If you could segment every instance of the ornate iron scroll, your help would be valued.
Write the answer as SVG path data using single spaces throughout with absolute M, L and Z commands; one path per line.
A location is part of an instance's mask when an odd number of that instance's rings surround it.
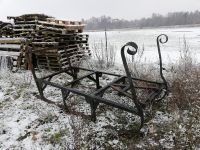
M 124 45 L 121 49 L 121 56 L 124 67 L 128 80 L 129 83 L 132 96 L 132 98 L 138 111 L 138 113 L 141 118 L 141 124 L 140 128 L 142 128 L 144 121 L 144 115 L 143 111 L 142 106 L 138 100 L 137 97 L 135 88 L 133 84 L 131 74 L 129 69 L 128 66 L 125 55 L 125 51 L 126 47 L 128 47 L 127 49 L 127 53 L 130 55 L 135 55 L 137 53 L 138 47 L 136 43 L 132 42 L 128 42 L 128 43 Z M 132 49 L 129 49 L 129 47 L 132 47 Z
M 164 44 L 168 42 L 168 36 L 165 34 L 160 34 L 157 38 L 157 45 L 159 58 L 160 70 L 160 74 L 161 78 L 163 81 L 164 87 L 165 85 L 164 89 L 165 91 L 163 92 L 165 92 L 163 96 L 156 101 L 158 101 L 162 100 L 168 93 L 168 84 L 163 74 L 163 70 L 164 70 L 162 61 L 162 57 L 160 48 L 160 44 Z

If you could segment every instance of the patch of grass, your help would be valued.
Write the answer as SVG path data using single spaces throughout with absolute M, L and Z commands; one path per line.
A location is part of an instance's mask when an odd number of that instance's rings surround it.
M 50 133 L 50 130 L 46 130 L 46 134 L 42 136 L 43 140 L 45 140 L 45 141 L 54 145 L 59 143 L 62 142 L 62 138 L 67 135 L 69 134 L 69 129 L 67 128 L 65 129 L 61 129 L 58 131 L 54 133 Z
M 7 90 L 6 88 L 5 95 L 10 95 L 14 90 L 15 89 L 9 88 Z
M 29 104 L 30 105 L 25 105 L 25 104 L 20 107 L 24 110 L 30 110 L 34 108 L 34 106 Z
M 4 107 L 4 105 L 1 101 L 0 104 L 0 109 Z
M 47 128 L 46 130 L 45 128 L 45 132 L 51 132 L 52 129 L 51 128 Z
M 58 116 L 51 114 L 53 113 L 50 113 L 46 114 L 39 119 L 40 124 L 50 123 L 56 121 L 58 118 Z
M 91 63 L 89 62 L 88 64 L 90 68 L 106 69 L 109 68 L 113 67 L 115 64 L 116 54 L 115 47 L 117 47 L 109 43 L 107 44 L 105 44 L 101 41 L 97 43 L 93 43 L 92 47 L 93 51 L 94 60 L 93 61 L 95 62 Z

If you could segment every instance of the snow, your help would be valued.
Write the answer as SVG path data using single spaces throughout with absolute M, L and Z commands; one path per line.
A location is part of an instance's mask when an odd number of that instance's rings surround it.
M 164 124 L 169 122 L 173 120 L 173 116 L 171 114 L 162 112 L 161 111 L 157 111 L 155 115 L 155 117 L 153 121 L 155 123 Z
M 95 123 L 90 121 L 89 117 L 90 113 L 89 105 L 81 97 L 71 95 L 69 100 L 67 102 L 76 113 L 66 113 L 55 105 L 46 103 L 36 97 L 38 92 L 31 75 L 29 71 L 20 71 L 16 73 L 5 72 L 0 75 L 0 121 L 0 149 L 23 149 L 27 150 L 44 149 L 74 149 L 80 146 L 79 149 L 105 149 L 109 148 L 114 149 L 138 148 L 145 149 L 150 146 L 156 148 L 160 147 L 167 149 L 171 149 L 175 148 L 174 139 L 176 135 L 175 129 L 185 136 L 186 128 L 184 121 L 178 124 L 176 122 L 180 117 L 179 112 L 168 112 L 160 110 L 157 110 L 152 118 L 141 130 L 144 138 L 140 137 L 135 142 L 131 141 L 136 137 L 129 138 L 129 135 L 134 127 L 135 122 L 137 125 L 138 117 L 129 113 L 118 110 L 101 104 L 97 110 L 97 120 Z M 47 97 L 61 104 L 60 96 L 60 92 L 50 87 L 48 87 L 45 93 Z M 70 78 L 63 75 L 61 75 L 54 79 L 54 82 L 65 83 L 66 80 L 70 81 Z M 123 102 L 127 99 L 123 97 L 116 97 L 115 95 L 105 94 L 105 97 L 116 99 Z M 108 76 L 104 76 L 101 84 L 107 84 L 108 81 L 113 80 Z M 171 128 L 171 124 L 177 124 L 176 128 Z M 84 88 L 88 80 L 82 82 Z M 198 131 L 199 126 L 195 126 L 194 130 Z M 189 111 L 184 111 L 185 115 L 189 115 Z M 196 137 L 198 137 L 200 132 L 196 132 Z M 79 111 L 84 115 L 77 115 Z M 120 72 L 121 72 L 119 68 L 114 68 Z M 138 134 L 131 134 L 131 136 L 135 136 Z M 188 118 L 184 120 L 188 123 Z M 128 141 L 129 144 L 125 143 Z
M 54 106 L 50 106 L 44 102 L 36 98 L 34 95 L 37 91 L 36 87 L 32 81 L 29 86 L 28 84 L 30 75 L 30 71 L 22 72 L 14 74 L 7 72 L 3 72 L 0 77 L 0 86 L 1 84 L 0 93 L 0 121 L 1 119 L 0 126 L 0 149 L 21 149 L 21 148 L 29 150 L 32 149 L 43 149 L 41 148 L 51 149 L 53 144 L 46 144 L 42 138 L 44 136 L 46 128 L 50 128 L 52 135 L 53 136 L 55 132 L 57 132 L 63 128 L 66 129 L 70 128 L 68 116 L 64 115 L 65 114 L 60 114 L 60 109 Z M 62 138 L 64 138 L 70 147 L 73 147 L 72 138 L 69 131 L 69 134 L 64 135 Z M 42 123 L 40 122 L 46 119 L 46 123 Z M 53 119 L 58 118 L 58 121 Z M 58 150 L 60 145 L 57 145 Z M 35 140 L 32 138 L 35 137 Z M 27 137 L 25 136 L 27 133 Z
M 3 92 L 0 92 L 0 99 L 3 99 L 4 95 Z
M 144 47 L 144 52 L 143 56 L 142 61 L 147 63 L 157 62 L 158 60 L 157 48 L 156 41 L 156 37 L 161 34 L 165 34 L 167 35 L 169 39 L 167 43 L 163 44 L 161 44 L 161 48 L 163 60 L 163 62 L 167 64 L 170 63 L 175 63 L 177 62 L 180 55 L 179 51 L 180 52 L 183 46 L 184 41 L 185 41 L 193 52 L 194 53 L 193 57 L 197 58 L 198 62 L 200 57 L 199 43 L 200 27 L 189 27 L 185 28 L 171 28 L 143 29 L 135 29 L 131 30 L 115 31 L 107 31 L 108 41 L 111 45 L 114 45 L 116 53 L 116 57 L 117 63 L 122 64 L 120 53 L 120 50 L 123 45 L 130 41 L 136 42 L 138 44 L 139 50 L 140 52 Z M 106 41 L 105 40 L 105 34 L 102 30 L 98 32 L 88 32 L 90 38 L 89 39 L 89 43 L 90 45 L 94 45 L 94 43 L 98 43 Z
M 193 121 L 191 126 L 191 116 L 193 115 L 189 110 L 182 111 L 175 109 L 172 110 L 168 109 L 168 101 L 173 97 L 169 96 L 160 103 L 161 106 L 151 111 L 150 116 L 146 115 L 147 119 L 144 126 L 141 130 L 141 133 L 135 133 L 135 129 L 138 124 L 139 117 L 129 113 L 101 104 L 97 109 L 97 120 L 95 123 L 90 121 L 90 108 L 83 98 L 72 94 L 70 94 L 67 104 L 73 111 L 69 113 L 66 112 L 55 105 L 46 103 L 38 98 L 38 91 L 30 71 L 23 71 L 21 70 L 16 73 L 12 73 L 6 70 L 0 70 L 0 149 L 14 149 L 37 150 L 43 149 L 47 150 L 62 149 L 144 149 L 176 149 L 178 141 L 180 149 L 184 149 L 188 144 L 189 138 L 193 137 L 193 140 L 200 138 L 200 123 L 198 119 Z M 146 41 L 152 39 L 155 31 L 157 35 L 162 31 L 167 31 L 172 35 L 180 37 L 182 32 L 174 32 L 180 29 L 173 29 L 173 32 L 166 29 L 150 30 L 150 29 L 142 32 L 137 30 L 131 31 L 113 31 L 108 33 L 109 39 L 114 41 L 121 46 L 126 41 L 130 34 L 137 35 L 138 41 L 140 40 L 140 46 L 143 42 L 147 42 L 148 48 L 155 49 L 155 45 Z M 51 87 L 47 87 L 45 91 L 45 96 L 59 104 L 62 104 L 61 95 L 60 91 Z M 111 92 L 103 97 L 134 105 L 132 101 L 128 100 L 124 97 L 120 97 Z M 80 90 L 91 92 L 93 88 L 94 84 L 86 79 L 81 83 Z M 70 77 L 61 74 L 52 80 L 55 82 L 61 84 L 71 81 Z M 124 73 L 122 67 L 119 65 L 104 71 L 122 74 Z M 105 85 L 114 79 L 106 75 L 102 77 L 101 84 Z M 195 37 L 194 31 L 198 29 L 188 28 L 193 32 L 187 32 L 190 38 Z M 193 143 L 192 148 L 196 149 L 200 149 L 199 143 Z M 168 48 L 172 48 L 174 43 L 172 38 L 172 43 L 165 47 L 166 54 Z M 36 72 L 41 76 L 50 72 Z M 174 55 L 173 51 L 178 51 L 176 48 L 170 52 L 170 56 Z M 101 36 L 102 33 L 89 33 L 96 35 Z M 153 54 L 151 50 L 146 52 Z M 197 39 L 195 39 L 193 48 L 194 46 Z M 88 84 L 89 88 L 85 89 Z M 155 38 L 153 42 L 155 44 Z

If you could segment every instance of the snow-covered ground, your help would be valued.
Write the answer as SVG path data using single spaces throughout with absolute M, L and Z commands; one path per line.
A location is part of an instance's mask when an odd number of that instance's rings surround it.
M 158 104 L 151 108 L 146 115 L 146 119 L 145 124 L 140 133 L 134 132 L 138 125 L 138 117 L 129 113 L 107 106 L 101 104 L 97 110 L 97 120 L 95 123 L 90 121 L 90 108 L 83 98 L 72 94 L 68 98 L 67 103 L 70 107 L 70 113 L 68 113 L 56 105 L 57 104 L 62 104 L 61 95 L 60 91 L 48 86 L 44 94 L 49 98 L 57 103 L 55 104 L 49 104 L 43 101 L 38 98 L 38 92 L 30 71 L 19 70 L 16 74 L 5 70 L 3 66 L 0 72 L 0 149 L 4 150 L 17 149 L 33 150 L 82 149 L 142 149 L 200 149 L 200 117 L 199 110 L 200 106 L 199 101 L 200 94 L 198 85 L 198 81 L 200 74 L 189 71 L 189 77 L 187 80 L 180 78 L 186 75 L 179 73 L 181 77 L 176 80 L 191 83 L 192 87 L 188 86 L 185 91 L 191 91 L 190 97 L 182 100 L 189 102 L 192 96 L 196 96 L 194 102 L 189 104 L 193 106 L 181 110 L 178 106 L 174 104 L 174 97 L 178 97 L 173 92 L 166 98 Z M 117 57 L 115 61 L 119 64 L 121 59 L 118 54 L 121 46 L 128 41 L 135 41 L 141 47 L 144 43 L 144 55 L 150 57 L 151 63 L 157 61 L 153 56 L 157 57 L 157 51 L 155 54 L 156 44 L 155 38 L 157 34 L 164 33 L 169 34 L 169 42 L 165 44 L 163 51 L 165 64 L 172 59 L 178 60 L 180 55 L 179 51 L 184 44 L 177 44 L 178 40 L 182 40 L 184 34 L 188 42 L 191 50 L 198 53 L 198 44 L 199 28 L 192 28 L 182 29 L 152 29 L 125 31 L 112 31 L 108 32 L 108 38 L 110 43 L 116 44 Z M 176 66 L 168 67 L 165 73 L 170 84 L 176 85 L 174 79 L 177 74 Z M 89 92 L 95 84 L 88 80 L 84 80 L 79 89 Z M 90 34 L 90 42 L 97 41 L 104 38 L 104 32 L 94 32 Z M 62 74 L 53 79 L 56 83 L 64 84 L 72 79 Z M 123 74 L 124 71 L 120 64 L 104 71 L 115 73 Z M 126 98 L 117 96 L 115 93 L 104 94 L 113 100 L 126 101 L 130 102 Z M 136 63 L 137 67 L 148 74 L 155 70 L 155 68 L 144 69 L 147 67 Z M 103 85 L 114 80 L 109 76 L 103 76 L 101 79 Z M 39 76 L 44 73 L 38 72 Z M 85 87 L 89 84 L 89 88 Z M 157 65 L 152 67 L 159 67 Z M 192 77 L 191 73 L 195 75 Z
M 83 99 L 72 94 L 68 100 L 68 104 L 71 110 L 71 113 L 67 113 L 56 105 L 47 103 L 37 98 L 38 93 L 30 72 L 28 71 L 20 71 L 16 73 L 11 73 L 7 71 L 1 71 L 0 75 L 0 149 L 4 150 L 11 149 L 39 150 L 66 149 L 172 149 L 176 148 L 181 149 L 188 145 L 187 128 L 186 124 L 188 123 L 187 119 L 188 111 L 184 113 L 185 118 L 185 122 L 178 122 L 180 119 L 180 114 L 176 111 L 169 111 L 168 102 L 171 96 L 168 97 L 151 111 L 151 116 L 148 117 L 146 122 L 140 133 L 135 132 L 138 122 L 138 117 L 129 113 L 121 111 L 105 105 L 100 105 L 97 110 L 97 120 L 95 123 L 90 121 L 90 110 L 89 106 Z M 62 103 L 59 99 L 60 93 L 49 86 L 46 91 L 46 95 L 58 103 Z M 63 83 L 71 79 L 64 75 L 61 75 L 54 79 L 55 82 Z M 200 133 L 199 124 L 194 126 L 196 130 L 196 134 L 195 138 L 199 138 Z M 104 76 L 102 80 L 105 83 L 113 80 L 108 76 Z M 125 101 L 124 97 L 119 97 L 111 94 L 111 98 Z M 115 67 L 115 72 L 124 72 L 119 67 Z M 93 84 L 86 80 L 82 85 L 84 90 L 85 82 L 91 86 Z M 179 147 L 175 146 L 177 141 L 183 144 Z M 200 145 L 196 145 L 194 148 L 198 149 Z M 181 134 L 182 140 L 178 139 Z M 113 71 L 113 68 L 107 71 Z
M 121 47 L 126 43 L 130 41 L 136 42 L 138 45 L 140 50 L 144 49 L 145 50 L 144 57 L 143 61 L 146 61 L 146 63 L 152 62 L 156 62 L 158 59 L 157 49 L 156 42 L 156 37 L 161 34 L 165 34 L 167 35 L 169 39 L 167 43 L 163 45 L 161 49 L 164 63 L 169 63 L 173 62 L 173 63 L 177 62 L 177 61 L 179 57 L 179 53 L 182 49 L 185 41 L 189 47 L 193 52 L 198 61 L 200 62 L 200 47 L 199 49 L 200 41 L 200 27 L 188 27 L 182 28 L 184 27 L 180 28 L 167 28 L 145 29 L 137 29 L 129 30 L 111 31 L 107 31 L 107 35 L 108 41 L 110 44 L 115 46 L 116 53 L 117 59 L 117 63 L 121 63 L 120 50 Z M 88 33 L 90 37 L 89 39 L 90 45 L 93 45 L 94 43 L 105 42 L 105 34 L 102 30 L 98 32 L 88 32 Z

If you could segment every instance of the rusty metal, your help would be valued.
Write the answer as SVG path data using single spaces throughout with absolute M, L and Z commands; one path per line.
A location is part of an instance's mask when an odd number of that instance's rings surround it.
M 27 48 L 28 53 L 27 54 L 27 58 L 29 63 L 29 67 L 32 73 L 36 83 L 41 99 L 48 102 L 53 103 L 53 101 L 49 100 L 45 97 L 44 92 L 47 86 L 51 86 L 55 88 L 60 89 L 62 96 L 62 100 L 66 111 L 70 111 L 70 107 L 69 109 L 66 102 L 70 92 L 84 97 L 87 103 L 89 103 L 91 108 L 91 117 L 92 121 L 96 121 L 96 110 L 99 104 L 101 103 L 120 109 L 139 116 L 141 119 L 139 130 L 141 129 L 144 124 L 144 114 L 145 106 L 151 103 L 156 102 L 162 99 L 167 95 L 168 91 L 168 86 L 163 74 L 163 69 L 162 58 L 160 48 L 160 44 L 163 44 L 167 42 L 168 38 L 166 35 L 162 34 L 157 37 L 157 41 L 158 53 L 160 65 L 160 76 L 163 82 L 151 81 L 132 77 L 128 67 L 125 55 L 125 49 L 129 55 L 136 55 L 138 48 L 137 44 L 133 42 L 129 42 L 121 48 L 121 55 L 126 75 L 122 75 L 105 72 L 101 71 L 93 70 L 85 68 L 77 67 L 71 65 L 67 68 L 63 70 L 49 75 L 42 78 L 39 78 L 36 76 L 35 69 L 32 63 L 32 54 L 36 51 L 29 48 Z M 108 90 L 108 89 L 117 91 L 119 95 L 122 95 L 133 100 L 134 105 L 132 106 L 118 102 L 117 100 L 113 100 L 107 99 L 103 97 Z M 76 88 L 82 80 L 87 78 L 92 81 L 96 84 L 96 88 L 93 92 L 89 93 L 84 92 Z M 51 79 L 57 75 L 62 74 L 60 73 L 65 73 L 72 77 L 73 81 L 68 83 L 64 86 L 58 84 L 51 81 Z M 115 77 L 115 80 L 114 80 L 105 86 L 102 87 L 100 83 L 100 79 L 104 75 L 109 75 Z M 82 71 L 88 72 L 86 75 L 79 77 L 79 72 Z M 144 98 L 139 95 L 146 95 Z M 162 39 L 165 38 L 165 40 Z

